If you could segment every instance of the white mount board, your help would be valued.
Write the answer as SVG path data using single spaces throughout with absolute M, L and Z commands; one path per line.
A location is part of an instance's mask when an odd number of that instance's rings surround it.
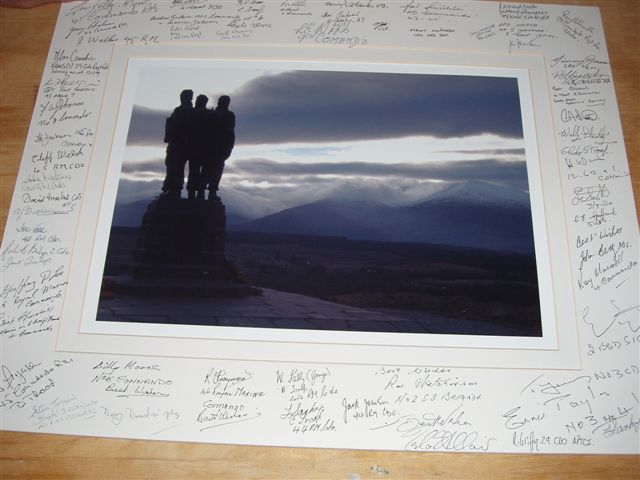
M 138 438 L 249 444 L 417 450 L 584 453 L 638 453 L 638 381 L 638 230 L 608 58 L 597 9 L 473 2 L 422 3 L 364 2 L 351 4 L 244 2 L 144 2 L 134 5 L 92 2 L 63 5 L 45 70 L 2 245 L 2 425 L 3 429 Z M 277 362 L 240 354 L 194 354 L 192 358 L 174 358 L 171 339 L 143 338 L 156 350 L 116 355 L 104 348 L 107 339 L 97 337 L 84 353 L 61 343 L 60 331 L 76 325 L 80 316 L 64 314 L 80 300 L 72 287 L 80 282 L 73 269 L 89 265 L 93 246 L 80 241 L 92 178 L 91 171 L 107 155 L 92 148 L 105 103 L 119 100 L 104 97 L 117 45 L 124 51 L 150 45 L 149 51 L 194 44 L 250 48 L 259 43 L 267 59 L 281 59 L 286 46 L 311 59 L 390 62 L 393 55 L 472 52 L 527 58 L 533 56 L 543 60 L 550 121 L 537 137 L 551 136 L 553 158 L 543 158 L 542 176 L 556 177 L 557 185 L 543 186 L 544 193 L 559 201 L 544 206 L 547 227 L 567 236 L 556 240 L 566 247 L 566 257 L 550 265 L 556 306 L 563 312 L 554 321 L 574 332 L 575 361 L 567 367 L 557 364 L 515 369 L 508 362 L 495 368 L 477 368 L 454 356 L 440 364 L 431 347 L 396 347 L 410 358 L 396 363 L 329 356 L 325 362 L 309 356 L 303 343 L 290 346 L 296 357 Z

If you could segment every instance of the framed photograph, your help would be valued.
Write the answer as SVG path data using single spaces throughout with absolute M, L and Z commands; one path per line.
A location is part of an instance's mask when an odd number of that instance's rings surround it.
M 72 265 L 79 302 L 64 302 L 67 313 L 61 329 L 58 348 L 83 351 L 295 361 L 325 361 L 408 364 L 432 361 L 461 366 L 578 368 L 575 328 L 557 323 L 558 318 L 576 318 L 572 305 L 555 302 L 568 271 L 564 223 L 550 206 L 562 203 L 552 132 L 539 126 L 550 123 L 550 107 L 542 56 L 395 51 L 358 53 L 358 61 L 338 50 L 317 60 L 313 51 L 283 48 L 281 58 L 266 59 L 252 47 L 171 46 L 145 47 L 118 46 L 114 50 L 89 171 Z M 224 98 L 235 118 L 233 147 L 227 159 L 216 161 L 211 149 L 221 142 L 216 115 Z M 181 108 L 189 113 L 183 123 L 184 149 L 176 156 L 174 131 Z M 220 164 L 219 190 L 207 177 L 207 162 Z M 177 163 L 179 187 L 167 187 Z

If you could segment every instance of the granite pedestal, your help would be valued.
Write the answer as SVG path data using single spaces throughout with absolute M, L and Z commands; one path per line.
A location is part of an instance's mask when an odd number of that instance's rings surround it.
M 219 200 L 194 200 L 166 197 L 160 197 L 150 202 L 144 215 L 133 256 L 132 275 L 115 277 L 114 290 L 137 295 L 160 295 L 202 297 L 212 296 L 227 297 L 237 297 L 260 294 L 260 290 L 246 283 L 232 263 L 225 259 L 225 228 L 226 224 L 225 205 Z

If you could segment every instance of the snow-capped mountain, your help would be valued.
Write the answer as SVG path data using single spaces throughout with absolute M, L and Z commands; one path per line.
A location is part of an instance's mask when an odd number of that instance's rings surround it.
M 257 231 L 279 233 L 291 233 L 311 235 L 322 235 L 343 236 L 353 239 L 370 239 L 379 240 L 385 238 L 385 229 L 383 219 L 393 213 L 396 209 L 377 202 L 353 201 L 330 199 L 325 199 L 319 201 L 287 209 L 235 227 L 235 230 Z
M 512 188 L 476 181 L 453 185 L 432 195 L 424 200 L 409 206 L 391 207 L 380 203 L 329 199 L 294 207 L 232 228 L 237 230 L 315 235 L 342 236 L 355 240 L 396 241 L 407 242 L 435 243 L 501 250 L 533 252 L 533 236 L 530 206 L 527 194 Z
M 530 199 L 527 193 L 512 187 L 497 185 L 475 180 L 462 183 L 458 183 L 437 192 L 423 200 L 417 203 L 417 205 L 427 203 L 440 203 L 453 202 L 479 206 L 516 207 L 530 208 Z

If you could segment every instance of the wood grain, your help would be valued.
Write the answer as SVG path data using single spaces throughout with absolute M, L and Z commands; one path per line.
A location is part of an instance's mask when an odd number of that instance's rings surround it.
M 262 447 L 130 440 L 11 432 L 1 431 L 0 436 L 0 479 L 42 478 L 47 479 L 99 478 L 110 479 L 134 478 L 297 479 L 362 479 L 463 478 L 603 478 L 607 479 L 640 478 L 640 456 L 455 454 Z M 0 230 L 4 229 L 29 123 L 59 7 L 54 4 L 26 10 L 0 8 L 0 215 Z M 640 112 L 640 65 L 639 18 L 640 2 L 633 0 L 548 0 L 536 2 L 599 6 L 604 24 L 636 199 L 636 209 L 640 199 L 640 136 L 638 132 Z M 370 469 L 376 464 L 389 473 L 375 473 Z

